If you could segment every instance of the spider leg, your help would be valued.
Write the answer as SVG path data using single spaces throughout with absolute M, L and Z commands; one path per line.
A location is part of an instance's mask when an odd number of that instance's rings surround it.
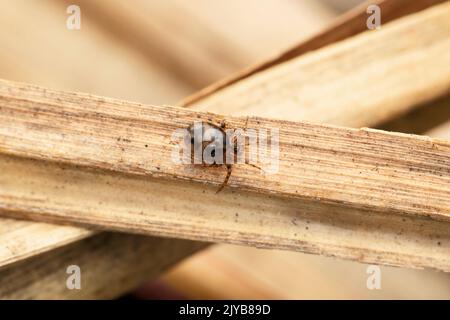
M 247 130 L 248 120 L 249 120 L 249 116 L 247 116 L 246 119 L 244 129 L 244 131 Z
M 254 164 L 249 163 L 249 160 L 246 156 L 245 159 L 245 164 L 249 165 L 258 169 L 262 171 L 265 171 L 262 168 Z M 245 125 L 245 130 L 244 128 L 245 132 L 247 129 L 249 117 L 248 115 L 246 118 Z M 245 143 L 246 141 L 246 145 L 247 147 L 250 143 L 249 139 L 248 142 L 246 139 Z
M 227 174 L 223 182 L 219 188 L 216 192 L 216 194 L 220 192 L 227 184 L 232 172 L 232 165 L 228 164 L 227 166 L 226 164 L 227 170 Z
M 256 165 L 252 164 L 247 161 L 246 164 L 253 167 L 258 169 L 264 172 L 264 170 L 260 167 Z
M 238 150 L 238 144 L 237 146 L 238 138 L 238 137 L 235 133 L 231 142 L 234 147 L 234 153 L 237 154 Z M 245 131 L 247 130 L 248 120 L 249 120 L 249 116 L 247 116 L 246 119 L 244 129 L 243 128 L 244 145 L 247 143 L 246 135 Z M 234 131 L 236 134 L 236 129 Z

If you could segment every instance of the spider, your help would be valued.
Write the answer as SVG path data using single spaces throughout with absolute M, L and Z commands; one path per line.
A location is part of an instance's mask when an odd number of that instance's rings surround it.
M 194 149 L 195 141 L 201 141 L 201 149 L 202 155 L 206 148 L 211 147 L 221 148 L 223 157 L 221 163 L 206 163 L 202 156 L 202 165 L 207 166 L 217 166 L 226 165 L 227 173 L 224 180 L 215 193 L 218 193 L 227 185 L 232 172 L 233 163 L 226 163 L 226 151 L 228 143 L 232 142 L 234 146 L 233 151 L 233 160 L 235 159 L 238 153 L 237 136 L 233 135 L 233 140 L 229 141 L 225 131 L 226 125 L 225 121 L 221 121 L 219 125 L 209 122 L 201 122 L 202 131 L 201 129 L 201 137 L 194 129 L 194 123 L 187 128 L 190 135 L 191 151 L 191 160 L 194 161 Z M 261 170 L 261 168 L 246 161 L 245 163 Z M 244 130 L 247 130 L 248 117 L 247 117 Z M 211 156 L 215 157 L 215 148 L 211 152 Z

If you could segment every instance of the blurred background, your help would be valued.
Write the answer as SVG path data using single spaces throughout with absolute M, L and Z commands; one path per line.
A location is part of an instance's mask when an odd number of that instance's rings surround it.
M 131 1 L 105 0 L 64 1 L 58 0 L 0 0 L 0 78 L 33 83 L 56 89 L 85 92 L 152 104 L 173 104 L 190 94 L 237 71 L 282 52 L 321 30 L 339 15 L 363 1 L 357 0 L 191 0 L 135 0 Z M 350 298 L 362 299 L 383 298 L 427 298 L 450 299 L 450 275 L 437 272 L 382 267 L 382 290 L 367 290 L 367 265 L 298 253 L 224 245 L 213 245 L 183 261 L 169 270 L 158 279 L 145 283 L 129 296 L 137 298 L 273 299 Z M 81 30 L 71 31 L 66 28 L 67 8 L 71 3 L 81 7 Z

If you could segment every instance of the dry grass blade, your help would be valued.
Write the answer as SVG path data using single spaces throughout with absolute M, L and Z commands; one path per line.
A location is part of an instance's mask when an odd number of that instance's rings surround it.
M 370 0 L 365 2 L 346 13 L 337 19 L 327 28 L 309 39 L 271 59 L 264 61 L 239 72 L 232 76 L 219 81 L 188 97 L 181 102 L 181 105 L 187 106 L 200 103 L 202 99 L 207 98 L 216 92 L 221 90 L 237 82 L 252 76 L 257 73 L 290 60 L 311 51 L 319 49 L 327 45 L 343 40 L 360 33 L 367 31 L 366 23 L 368 6 L 375 4 L 379 6 L 382 13 L 382 18 L 383 24 L 385 24 L 399 18 L 425 9 L 434 5 L 447 1 L 448 0 L 421 0 L 417 1 L 403 0 L 380 0 L 374 1 Z
M 332 255 L 372 262 L 449 270 L 450 166 L 450 143 L 429 138 L 364 129 L 359 130 L 320 125 L 253 118 L 248 122 L 251 128 L 280 128 L 280 166 L 278 174 L 259 175 L 252 167 L 237 166 L 234 170 L 229 189 L 217 196 L 214 191 L 223 179 L 225 169 L 173 164 L 171 160 L 171 136 L 174 129 L 186 127 L 194 121 L 221 121 L 221 116 L 173 107 L 148 106 L 89 95 L 51 91 L 35 86 L 2 81 L 0 92 L 0 144 L 3 187 L 0 196 L 3 213 L 15 217 L 74 224 L 98 228 L 199 240 L 236 243 L 263 247 L 280 248 Z M 242 127 L 245 119 L 226 117 L 229 127 Z M 25 170 L 29 173 L 25 176 L 19 174 Z
M 203 247 L 203 244 L 180 240 L 168 239 L 158 239 L 142 236 L 107 233 L 78 241 L 69 245 L 11 265 L 3 271 L 0 280 L 0 298 L 5 299 L 59 299 L 63 297 L 70 299 L 112 299 L 140 285 L 141 279 L 147 279 L 157 275 L 164 269 Z M 67 277 L 66 268 L 71 265 L 76 265 L 80 267 L 83 277 L 81 284 L 82 290 L 68 290 L 65 281 Z M 141 263 L 146 260 L 152 260 L 153 264 Z M 130 268 L 134 272 L 129 272 Z
M 196 109 L 236 115 L 256 114 L 272 118 L 332 123 L 358 128 L 363 123 L 367 126 L 373 126 L 406 112 L 422 104 L 450 93 L 450 18 L 450 1 L 386 24 L 378 31 L 368 31 L 353 37 L 272 67 L 255 75 L 195 101 Z

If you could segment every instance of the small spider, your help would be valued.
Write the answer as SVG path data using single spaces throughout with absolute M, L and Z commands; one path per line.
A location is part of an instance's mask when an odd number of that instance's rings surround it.
M 227 170 L 226 176 L 216 193 L 220 192 L 227 184 L 232 172 L 233 163 L 227 163 L 226 158 L 227 147 L 230 142 L 234 146 L 232 152 L 233 152 L 232 157 L 234 161 L 238 153 L 237 137 L 234 135 L 232 140 L 230 141 L 226 134 L 225 130 L 226 126 L 225 121 L 221 121 L 220 125 L 214 124 L 211 122 L 201 122 L 201 135 L 195 131 L 195 125 L 193 124 L 188 127 L 188 129 L 191 139 L 190 141 L 191 145 L 191 159 L 193 162 L 195 158 L 194 155 L 195 141 L 201 141 L 201 154 L 207 148 L 215 147 L 221 149 L 223 157 L 221 163 L 206 163 L 202 156 L 201 164 L 205 166 L 220 166 L 225 165 Z M 246 161 L 245 163 L 261 170 L 258 166 L 251 164 Z M 215 157 L 215 148 L 211 152 L 211 156 Z M 248 117 L 247 117 L 244 130 L 246 130 L 248 121 Z

